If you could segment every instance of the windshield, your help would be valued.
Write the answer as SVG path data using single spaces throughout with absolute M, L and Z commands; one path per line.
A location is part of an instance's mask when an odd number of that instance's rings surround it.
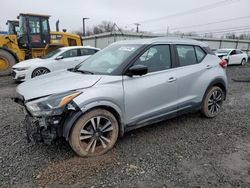
M 26 27 L 25 18 L 22 16 L 20 16 L 20 22 L 18 23 L 20 23 L 19 27 L 19 31 L 18 35 L 21 36 L 25 34 L 26 34 L 27 30 L 26 32 Z
M 133 53 L 142 45 L 134 44 L 118 44 L 116 45 L 112 45 L 98 52 L 94 55 L 83 62 L 76 67 L 76 70 L 102 74 L 109 74 L 117 68 Z
M 216 53 L 228 54 L 231 50 L 226 50 L 220 49 L 222 50 L 217 50 Z
M 9 21 L 8 24 L 8 34 L 10 35 L 14 35 L 12 34 L 17 35 L 18 31 L 19 33 L 19 28 L 18 23 L 13 22 Z
M 50 58 L 54 56 L 63 50 L 60 49 L 56 49 L 56 50 L 50 52 L 46 55 L 40 58 L 42 59 L 46 59 Z

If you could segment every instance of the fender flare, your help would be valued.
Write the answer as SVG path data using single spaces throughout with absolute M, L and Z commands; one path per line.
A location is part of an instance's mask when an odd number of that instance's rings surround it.
M 206 94 L 211 87 L 215 85 L 221 84 L 224 88 L 222 88 L 224 92 L 225 96 L 225 100 L 226 99 L 227 91 L 227 85 L 223 79 L 221 78 L 216 78 L 212 81 L 211 81 L 206 90 L 203 96 L 202 101 L 204 100 Z
M 72 128 L 77 120 L 83 115 L 87 112 L 93 109 L 98 108 L 111 109 L 117 113 L 115 114 L 119 116 L 118 123 L 119 121 L 119 135 L 121 138 L 124 134 L 124 125 L 122 116 L 122 112 L 119 107 L 115 104 L 109 101 L 96 101 L 85 105 L 80 109 L 82 110 L 77 111 L 72 114 L 72 113 L 67 116 L 63 124 L 63 137 L 68 141 L 70 134 Z

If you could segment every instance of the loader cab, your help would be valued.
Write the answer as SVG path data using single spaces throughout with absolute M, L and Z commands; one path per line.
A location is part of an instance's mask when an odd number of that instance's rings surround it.
M 49 17 L 51 16 L 46 15 L 26 14 L 20 14 L 18 18 L 19 18 L 20 31 L 18 34 L 18 42 L 20 47 L 23 48 L 29 49 L 34 48 L 45 48 L 46 45 L 49 44 L 50 40 L 50 34 Z
M 6 24 L 8 27 L 8 35 L 17 35 L 17 34 L 19 31 L 19 21 L 17 20 L 8 20 Z

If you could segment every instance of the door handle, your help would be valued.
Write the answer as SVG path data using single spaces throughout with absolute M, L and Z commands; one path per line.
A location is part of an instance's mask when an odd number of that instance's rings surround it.
M 169 83 L 173 82 L 177 80 L 178 79 L 174 77 L 170 77 L 168 80 Z
M 213 67 L 211 65 L 207 65 L 206 68 L 207 69 L 211 69 Z

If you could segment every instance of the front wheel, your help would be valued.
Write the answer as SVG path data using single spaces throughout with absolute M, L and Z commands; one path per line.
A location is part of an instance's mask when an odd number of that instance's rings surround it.
M 220 113 L 225 96 L 225 95 L 221 88 L 216 86 L 215 86 L 211 88 L 207 91 L 207 92 L 204 99 L 203 100 L 201 112 L 206 116 L 204 117 L 212 118 L 216 116 Z
M 0 76 L 5 76 L 10 74 L 11 73 L 11 69 L 14 64 L 16 64 L 16 60 L 12 54 L 5 50 L 0 49 Z
M 32 78 L 42 75 L 49 73 L 50 71 L 46 68 L 40 67 L 42 68 L 36 68 L 32 73 L 31 78 Z
M 244 59 L 242 59 L 241 64 L 243 67 L 246 63 L 246 60 Z
M 119 129 L 117 120 L 112 113 L 103 109 L 95 109 L 85 114 L 81 117 L 77 121 L 71 131 L 69 139 L 69 143 L 72 148 L 79 156 L 83 157 L 96 156 L 101 155 L 105 153 L 111 149 L 114 145 L 118 137 Z

